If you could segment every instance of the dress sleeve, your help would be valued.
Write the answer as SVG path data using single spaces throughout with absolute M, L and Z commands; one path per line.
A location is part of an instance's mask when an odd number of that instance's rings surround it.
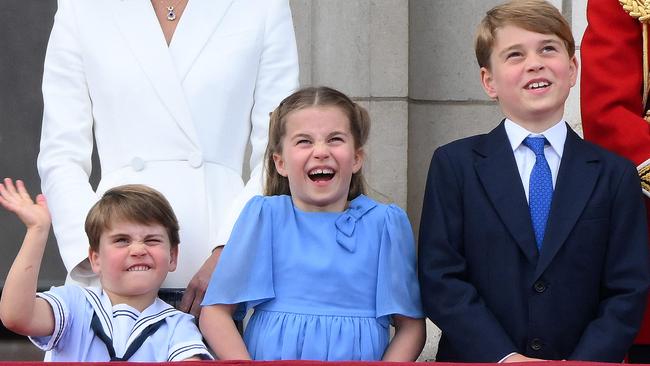
M 202 305 L 227 304 L 241 304 L 235 315 L 235 319 L 242 319 L 247 310 L 275 297 L 273 285 L 272 254 L 272 215 L 266 199 L 261 196 L 255 196 L 247 203 L 233 228 L 232 234 L 222 253 L 218 264 L 208 286 Z
M 68 0 L 58 0 L 58 7 L 48 45 L 44 65 L 42 88 L 44 107 L 40 146 L 37 165 L 41 181 L 41 188 L 47 199 L 60 255 L 71 278 L 87 286 L 97 277 L 92 271 L 87 260 L 88 239 L 84 231 L 84 221 L 87 213 L 97 198 L 89 182 L 91 170 L 91 156 L 93 149 L 93 125 L 92 106 L 85 74 L 81 45 L 78 40 L 78 31 L 72 2 Z
M 408 219 L 404 211 L 395 205 L 390 205 L 387 209 L 383 231 L 380 240 L 380 245 L 376 299 L 376 315 L 378 319 L 392 315 L 397 314 L 413 318 L 423 318 L 419 287 L 416 272 L 415 244 L 412 229 Z
M 257 76 L 254 94 L 254 103 L 251 113 L 251 130 L 249 142 L 251 147 L 251 152 L 249 164 L 251 171 L 250 177 L 243 190 L 235 197 L 225 220 L 218 233 L 216 245 L 222 245 L 226 242 L 235 221 L 247 201 L 255 195 L 259 195 L 262 191 L 264 154 L 268 140 L 269 115 L 282 100 L 299 87 L 299 74 L 298 55 L 289 0 L 264 0 L 268 9 L 266 18 L 263 47 L 259 62 L 259 70 Z

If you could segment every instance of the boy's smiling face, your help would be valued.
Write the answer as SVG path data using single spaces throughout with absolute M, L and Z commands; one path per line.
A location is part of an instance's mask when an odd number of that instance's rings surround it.
M 125 303 L 141 311 L 153 303 L 160 287 L 169 272 L 174 271 L 176 267 L 178 247 L 172 249 L 166 228 L 159 224 L 143 224 L 121 220 L 111 223 L 111 227 L 102 232 L 98 252 L 90 250 L 89 257 L 94 272 L 99 275 L 103 290 L 107 293 L 113 304 Z
M 575 56 L 570 57 L 562 40 L 557 35 L 536 33 L 513 25 L 506 25 L 496 31 L 495 41 L 490 58 L 490 68 L 481 67 L 481 82 L 487 94 L 491 97 L 497 99 L 503 112 L 508 118 L 532 132 L 542 132 L 561 120 L 564 112 L 564 105 L 570 90 L 576 83 L 578 64 Z

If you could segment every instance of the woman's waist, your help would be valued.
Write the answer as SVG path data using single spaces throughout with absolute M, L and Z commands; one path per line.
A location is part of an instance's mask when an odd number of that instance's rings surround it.
M 210 156 L 196 152 L 188 152 L 190 153 L 170 154 L 133 154 L 121 156 L 114 154 L 107 158 L 100 158 L 101 162 L 102 177 L 119 170 L 126 170 L 136 172 L 145 172 L 152 169 L 158 170 L 165 169 L 223 169 L 241 177 L 241 171 L 242 161 L 237 159 L 229 159 Z
M 111 169 L 101 165 L 101 179 L 96 191 L 99 196 L 108 189 L 120 185 L 137 183 L 147 185 L 160 191 L 172 204 L 176 211 L 187 205 L 196 207 L 188 207 L 189 212 L 194 211 L 206 205 L 205 200 L 210 199 L 209 205 L 216 205 L 221 208 L 228 208 L 234 198 L 240 193 L 244 186 L 241 173 L 223 164 L 203 161 L 196 168 L 186 159 L 151 159 L 147 160 L 135 160 L 130 164 Z

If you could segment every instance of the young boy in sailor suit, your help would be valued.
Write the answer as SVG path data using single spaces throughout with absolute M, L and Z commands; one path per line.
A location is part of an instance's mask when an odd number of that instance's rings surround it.
M 51 222 L 45 197 L 39 194 L 33 202 L 22 181 L 13 182 L 7 177 L 0 185 L 0 204 L 17 215 L 26 226 L 27 230 L 22 246 L 7 276 L 0 302 L 0 319 L 7 328 L 17 333 L 29 336 L 31 341 L 43 350 L 51 350 L 51 361 L 178 361 L 192 359 L 211 359 L 192 316 L 181 312 L 157 298 L 158 291 L 168 272 L 175 270 L 179 245 L 178 223 L 169 203 L 159 192 L 142 185 L 125 185 L 108 190 L 91 209 L 86 219 L 85 228 L 90 242 L 89 259 L 93 270 L 100 278 L 101 288 L 82 288 L 72 284 L 54 288 L 42 293 L 36 293 L 38 274 Z

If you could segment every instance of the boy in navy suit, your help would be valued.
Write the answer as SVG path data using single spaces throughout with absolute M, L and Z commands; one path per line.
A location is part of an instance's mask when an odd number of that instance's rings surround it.
M 424 201 L 419 240 L 419 275 L 425 314 L 442 329 L 437 361 L 513 362 L 537 359 L 564 359 L 621 362 L 639 327 L 650 280 L 645 216 L 636 169 L 630 162 L 581 139 L 563 120 L 565 100 L 576 81 L 578 68 L 573 37 L 569 25 L 556 8 L 542 0 L 519 0 L 499 5 L 488 12 L 479 26 L 475 44 L 482 85 L 488 95 L 497 100 L 506 118 L 490 133 L 455 141 L 436 150 L 430 166 Z

